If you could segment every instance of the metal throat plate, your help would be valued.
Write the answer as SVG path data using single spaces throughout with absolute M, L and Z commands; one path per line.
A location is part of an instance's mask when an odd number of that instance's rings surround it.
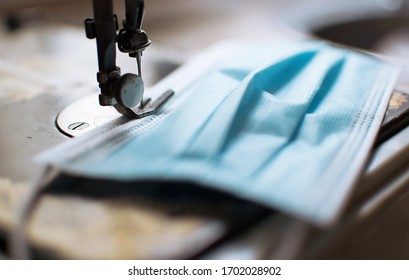
M 78 100 L 65 107 L 59 114 L 56 119 L 56 126 L 62 133 L 70 137 L 76 137 L 106 123 L 122 116 L 114 107 L 104 107 L 99 105 L 98 99 L 98 95 L 89 95 Z
M 94 95 L 85 97 L 75 102 L 68 106 L 57 116 L 56 125 L 61 132 L 71 137 L 76 137 L 94 128 L 124 115 L 131 119 L 140 119 L 156 113 L 161 109 L 174 94 L 174 90 L 167 90 L 154 101 L 149 98 L 144 101 L 139 107 L 133 109 L 122 107 L 124 106 L 118 104 L 113 107 L 100 106 L 98 102 L 96 102 Z

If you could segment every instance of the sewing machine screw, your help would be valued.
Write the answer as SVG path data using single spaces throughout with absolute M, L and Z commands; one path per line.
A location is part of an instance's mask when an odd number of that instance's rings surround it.
M 74 123 L 68 126 L 69 129 L 75 131 L 79 130 L 83 130 L 89 127 L 89 124 L 85 122 L 78 122 Z

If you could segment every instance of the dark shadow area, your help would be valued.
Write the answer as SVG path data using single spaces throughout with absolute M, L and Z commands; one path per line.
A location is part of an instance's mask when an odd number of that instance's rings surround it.
M 61 175 L 47 188 L 46 193 L 57 196 L 62 195 L 73 195 L 102 201 L 107 200 L 111 201 L 115 200 L 123 204 L 131 204 L 150 209 L 160 210 L 165 212 L 171 216 L 177 215 L 190 214 L 222 219 L 232 224 L 239 223 L 245 221 L 247 217 L 256 217 L 263 213 L 269 212 L 267 209 L 250 202 L 235 198 L 225 193 L 209 189 L 203 186 L 188 182 L 166 181 L 168 182 L 158 181 L 120 182 L 116 181 L 87 179 L 65 175 Z
M 374 17 L 374 18 L 358 20 L 330 25 L 316 30 L 312 30 L 312 33 L 324 39 L 345 45 L 363 49 L 372 50 L 377 43 L 390 33 L 402 28 L 409 26 L 409 16 L 399 15 L 401 16 L 389 17 Z

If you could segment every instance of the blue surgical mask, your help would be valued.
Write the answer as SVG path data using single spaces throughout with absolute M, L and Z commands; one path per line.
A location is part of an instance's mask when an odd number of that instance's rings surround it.
M 125 181 L 152 180 L 192 181 L 284 212 L 322 226 L 335 222 L 364 167 L 374 140 L 379 129 L 395 82 L 396 72 L 393 67 L 374 57 L 321 42 L 264 43 L 228 44 L 218 48 L 213 58 L 211 52 L 175 73 L 159 86 L 160 90 L 167 87 L 176 89 L 176 98 L 163 111 L 158 120 L 133 121 L 106 136 L 101 134 L 99 143 L 117 143 L 109 149 L 99 148 L 97 144 L 85 155 L 64 160 L 49 160 L 64 170 L 85 176 Z M 195 64 L 198 68 L 207 63 L 208 67 L 201 70 L 200 75 L 180 85 L 178 81 L 184 76 L 188 78 Z M 149 126 L 152 121 L 155 125 L 134 137 L 120 138 L 132 129 Z M 77 139 L 78 147 L 87 140 L 86 134 L 83 139 Z

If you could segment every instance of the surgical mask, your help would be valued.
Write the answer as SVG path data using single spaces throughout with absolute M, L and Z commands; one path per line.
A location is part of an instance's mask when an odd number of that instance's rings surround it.
M 336 221 L 364 167 L 383 117 L 395 82 L 396 72 L 394 68 L 374 57 L 321 42 L 226 44 L 183 67 L 157 87 L 159 91 L 166 87 L 175 89 L 176 96 L 160 115 L 141 121 L 133 121 L 108 133 L 103 133 L 94 140 L 86 135 L 67 145 L 57 149 L 59 155 L 92 140 L 94 144 L 87 143 L 89 151 L 64 159 L 56 159 L 56 151 L 44 161 L 58 166 L 68 172 L 90 177 L 124 181 L 156 180 L 163 181 L 187 181 L 228 193 L 289 214 L 321 226 L 330 225 Z M 194 68 L 202 68 L 194 78 L 188 78 Z

